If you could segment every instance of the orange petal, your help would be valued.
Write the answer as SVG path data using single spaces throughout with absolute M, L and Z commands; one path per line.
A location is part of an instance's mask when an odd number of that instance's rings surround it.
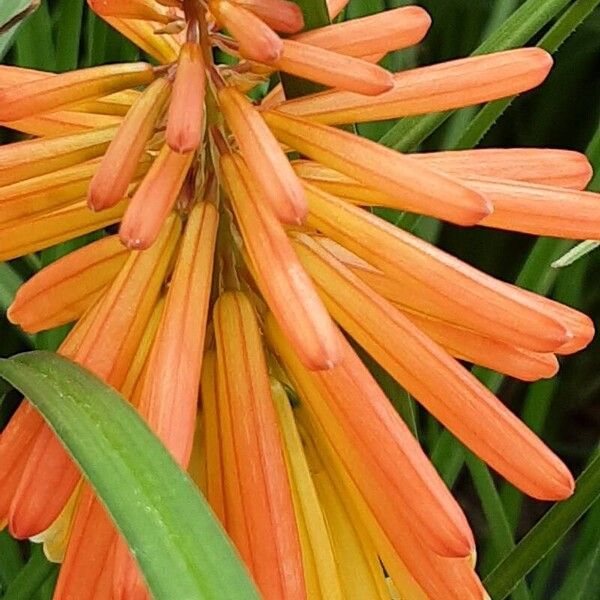
M 281 326 L 309 369 L 329 369 L 339 360 L 339 344 L 335 327 L 315 291 L 311 281 L 299 262 L 280 223 L 265 207 L 260 196 L 252 186 L 251 176 L 240 158 L 228 154 L 221 157 L 221 171 L 246 247 L 252 267 L 264 297 Z
M 390 594 L 383 580 L 383 568 L 370 532 L 352 504 L 350 494 L 335 480 L 335 476 L 328 470 L 327 458 L 323 441 L 308 424 L 305 409 L 296 407 L 295 414 L 298 428 L 302 436 L 302 446 L 311 470 L 312 478 L 319 495 L 320 502 L 326 517 L 331 540 L 338 558 L 338 569 L 345 596 L 349 600 L 363 600 L 365 590 L 369 590 L 369 598 L 376 600 L 390 600 Z M 398 586 L 402 595 L 398 597 L 414 600 L 427 600 L 427 596 L 407 571 L 398 579 L 398 569 L 390 571 L 386 565 L 389 574 L 395 577 L 394 583 Z M 325 449 L 333 453 L 330 446 Z
M 313 187 L 308 185 L 309 210 L 308 225 L 322 232 L 384 273 L 384 277 L 367 275 L 372 286 L 371 279 L 392 291 L 394 300 L 431 316 L 460 325 L 489 337 L 538 352 L 552 352 L 572 338 L 572 334 L 539 304 L 512 287 L 477 270 L 437 248 L 365 211 Z M 380 294 L 390 299 L 388 291 L 382 292 L 381 287 L 375 287 Z
M 552 65 L 552 59 L 548 53 L 538 48 L 522 48 L 514 50 L 452 61 L 402 72 L 394 74 L 394 86 L 390 91 L 368 99 L 358 94 L 347 91 L 330 91 L 289 101 L 280 106 L 279 110 L 297 116 L 304 116 L 321 123 L 334 124 L 375 121 L 448 110 L 477 104 L 527 91 L 539 85 L 546 77 Z
M 165 9 L 161 4 L 153 0 L 88 0 L 88 4 L 93 11 L 100 16 L 117 17 L 125 19 L 136 19 L 153 21 L 159 23 L 167 24 L 174 19 Z
M 592 168 L 585 154 L 568 150 L 525 148 L 497 149 L 496 148 L 416 154 L 411 156 L 445 172 L 460 177 L 489 177 L 528 182 L 535 184 L 578 189 L 585 189 L 593 174 Z
M 132 253 L 102 300 L 90 328 L 73 358 L 118 390 L 124 383 L 161 289 L 180 230 L 179 220 L 172 219 L 153 248 L 145 253 Z M 30 452 L 28 462 L 11 506 L 10 521 L 11 530 L 16 537 L 25 538 L 46 530 L 57 517 L 71 494 L 79 478 L 79 472 L 52 431 L 45 426 Z
M 110 127 L 60 137 L 35 139 L 2 146 L 0 148 L 0 186 L 24 180 L 78 164 L 103 154 L 116 132 L 116 127 Z
M 349 471 L 344 466 L 343 456 L 339 455 L 327 438 L 327 431 L 317 422 L 308 416 L 301 406 L 297 418 L 315 442 L 321 458 L 337 490 L 353 520 L 360 522 L 367 530 L 386 569 L 404 597 L 419 600 L 426 598 L 450 600 L 487 600 L 487 596 L 478 578 L 469 563 L 470 559 L 450 559 L 436 555 L 424 546 L 415 534 L 411 524 L 400 515 L 396 521 L 387 520 L 384 527 L 370 510 Z
M 280 57 L 283 51 L 283 42 L 260 18 L 241 6 L 224 0 L 210 0 L 209 5 L 211 12 L 220 23 L 228 30 L 238 43 L 240 54 L 246 59 L 264 63 L 271 63 Z
M 20 181 L 0 187 L 0 222 L 3 226 L 16 220 L 32 218 L 44 213 L 61 208 L 85 197 L 86 191 L 92 176 L 98 165 L 97 159 Z
M 540 185 L 579 189 L 585 188 L 592 176 L 592 169 L 585 155 L 577 152 L 562 150 L 526 148 L 528 149 L 487 149 L 411 154 L 410 158 L 420 161 L 433 168 L 452 176 L 466 179 L 486 177 L 527 182 Z M 355 200 L 366 205 L 373 203 L 374 199 L 382 196 L 374 194 L 357 181 L 317 162 L 305 160 L 297 160 L 292 163 L 297 174 L 310 182 L 335 195 Z M 395 201 L 392 199 L 384 199 L 386 205 Z
M 283 52 L 279 58 L 273 61 L 273 65 L 280 70 L 326 86 L 338 88 L 361 95 L 371 96 L 381 94 L 392 89 L 393 85 L 393 75 L 381 67 L 365 61 L 297 41 L 286 39 L 283 43 Z
M 382 192 L 396 201 L 396 208 L 429 215 L 464 225 L 475 224 L 492 211 L 492 206 L 485 198 L 457 180 L 418 162 L 409 157 L 364 138 L 324 125 L 313 123 L 274 111 L 268 111 L 263 113 L 266 122 L 280 141 L 319 162 Z
M 45 425 L 41 415 L 28 401 L 24 400 L 19 407 L 0 436 L 0 463 L 4 466 L 0 471 L 0 525 L 7 521 L 11 502 L 20 481 L 29 456 L 29 451 L 32 445 Z M 61 355 L 73 358 L 84 336 L 87 335 L 92 322 L 93 312 L 81 319 L 69 333 L 61 345 L 58 351 Z
M 272 320 L 267 319 L 266 328 L 267 338 L 281 357 L 303 401 L 327 431 L 332 443 L 343 456 L 346 465 L 378 520 L 394 521 L 397 517 L 396 511 L 401 511 L 418 530 L 417 534 L 431 550 L 443 556 L 467 556 L 473 549 L 474 541 L 466 518 L 404 423 L 346 341 L 340 338 L 343 345 L 343 361 L 329 372 L 310 372 L 303 367 Z
M 163 316 L 150 355 L 138 410 L 181 466 L 187 467 L 192 446 L 196 415 L 205 332 L 212 278 L 213 260 L 219 214 L 211 203 L 203 202 L 195 206 L 189 216 L 174 272 L 170 282 Z
M 112 580 L 111 575 L 113 563 L 112 551 L 116 533 L 111 521 L 104 508 L 96 498 L 87 483 L 83 489 L 79 502 L 64 561 L 59 576 L 53 598 L 55 600 L 70 600 L 74 598 L 78 600 L 109 600 Z
M 494 205 L 494 213 L 483 219 L 481 225 L 507 230 L 523 232 L 543 236 L 550 236 L 574 239 L 600 239 L 600 194 L 582 191 L 568 190 L 547 186 L 500 180 L 479 178 L 481 179 L 469 179 L 469 185 L 490 198 Z
M 166 138 L 168 144 L 175 152 L 186 153 L 197 149 L 200 144 L 204 127 L 205 80 L 205 66 L 201 48 L 197 43 L 188 42 L 183 45 L 179 58 L 171 103 L 169 108 Z
M 131 249 L 141 250 L 149 248 L 155 241 L 177 200 L 189 170 L 194 154 L 180 154 L 171 150 L 166 144 L 156 159 L 131 200 L 120 225 L 119 234 L 121 240 L 125 246 Z
M 103 228 L 119 221 L 125 210 L 125 203 L 121 203 L 108 210 L 101 213 L 94 213 L 89 210 L 84 200 L 80 202 L 51 212 L 42 214 L 28 221 L 18 221 L 0 228 L 0 260 L 7 260 L 31 253 Z
M 156 35 L 156 25 L 148 21 L 125 19 L 117 17 L 104 17 L 104 20 L 130 40 L 137 46 L 155 58 L 162 64 L 169 64 L 177 60 L 180 44 L 175 36 L 167 34 Z
M 214 311 L 214 322 L 218 361 L 218 384 L 225 485 L 226 519 L 227 529 L 266 600 L 288 598 L 301 600 L 306 599 L 300 547 L 291 494 L 271 392 L 258 323 L 252 306 L 247 297 L 240 293 L 224 293 L 217 302 Z
M 493 339 L 486 337 L 474 332 L 437 319 L 433 319 L 425 315 L 408 311 L 403 306 L 398 306 L 408 319 L 446 350 L 449 354 L 459 359 L 467 361 L 525 381 L 536 381 L 542 378 L 551 378 L 557 373 L 559 366 L 557 359 L 552 353 L 536 353 Z
M 131 108 L 115 135 L 101 161 L 90 184 L 88 194 L 88 205 L 95 210 L 99 210 L 113 206 L 123 198 L 136 173 L 146 145 L 154 131 L 156 122 L 162 112 L 170 94 L 170 85 L 166 80 L 161 78 L 152 83 Z
M 105 96 L 117 91 L 151 83 L 156 75 L 151 65 L 144 63 L 125 63 L 82 69 L 0 90 L 0 122 L 12 121 L 51 111 L 89 99 Z
M 32 333 L 71 322 L 82 316 L 101 290 L 113 280 L 127 259 L 128 253 L 122 246 L 117 236 L 110 236 L 99 240 L 70 253 L 47 266 L 20 287 L 13 302 L 6 313 L 11 322 Z
M 421 41 L 426 34 L 431 24 L 431 18 L 425 10 L 416 6 L 410 6 L 393 9 L 371 15 L 334 24 L 298 34 L 293 39 L 301 42 L 355 57 L 362 57 L 374 54 L 385 54 L 391 51 L 409 47 Z
M 348 269 L 309 238 L 303 236 L 297 248 L 304 264 L 319 287 L 327 307 L 348 333 L 393 377 L 469 448 L 525 493 L 541 499 L 556 500 L 569 496 L 573 489 L 573 479 L 566 467 L 518 418 L 501 404 L 496 397 L 469 372 L 432 341 L 390 304 L 374 292 Z M 423 503 L 423 492 L 413 494 Z M 435 546 L 434 551 L 441 553 Z
M 253 13 L 271 28 L 276 31 L 283 33 L 296 33 L 304 28 L 304 17 L 302 11 L 298 5 L 291 1 L 287 0 L 235 0 L 235 3 L 245 8 Z
M 151 600 L 149 593 L 140 571 L 125 541 L 119 536 L 117 536 L 114 543 L 113 566 L 113 573 L 112 594 L 109 600 Z
M 234 134 L 239 145 L 242 154 L 264 198 L 281 221 L 290 224 L 299 224 L 305 219 L 307 210 L 305 194 L 301 184 L 279 144 L 259 114 L 242 94 L 234 88 L 230 87 L 219 91 L 218 97 L 221 109 L 227 124 Z
M 201 382 L 202 411 L 204 419 L 205 450 L 206 456 L 206 497 L 219 521 L 225 526 L 226 522 L 224 493 L 224 471 L 220 441 L 220 412 L 218 400 L 216 355 L 214 351 L 209 351 L 204 355 Z

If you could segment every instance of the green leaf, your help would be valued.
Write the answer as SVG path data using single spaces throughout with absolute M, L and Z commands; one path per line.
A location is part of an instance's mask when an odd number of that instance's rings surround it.
M 42 414 L 82 470 L 128 543 L 140 566 L 155 600 L 258 599 L 258 595 L 231 545 L 207 505 L 190 480 L 129 404 L 120 395 L 84 369 L 60 356 L 38 351 L 0 360 L 0 376 L 26 396 Z
M 477 55 L 506 50 L 524 45 L 569 4 L 570 0 L 528 0 L 471 54 Z M 413 150 L 425 139 L 439 127 L 455 112 L 448 111 L 422 116 L 402 119 L 381 138 L 380 142 L 385 145 L 401 151 L 408 151 Z
M 600 0 L 577 0 L 562 16 L 537 45 L 553 55 L 573 32 L 592 12 L 600 4 Z M 462 135 L 456 144 L 455 149 L 465 149 L 470 148 L 478 144 L 488 131 L 512 103 L 517 96 L 513 96 L 508 98 L 488 103 L 477 115 Z
M 11 47 L 17 32 L 24 19 L 28 14 L 34 10 L 39 3 L 32 0 L 6 0 L 0 4 L 0 61 Z
M 41 586 L 58 571 L 58 564 L 49 562 L 45 557 L 41 546 L 36 546 L 33 550 L 31 558 L 11 583 L 2 599 L 3 600 L 27 600 L 34 598 Z
M 600 242 L 592 240 L 588 240 L 580 243 L 558 259 L 551 263 L 552 268 L 563 268 L 571 265 L 591 252 L 600 246 Z
M 577 480 L 577 486 L 575 494 L 569 499 L 554 505 L 516 547 L 492 572 L 485 580 L 484 584 L 493 600 L 502 600 L 507 597 L 521 579 L 531 571 L 550 551 L 590 507 L 600 495 L 600 452 L 597 451 L 589 465 Z

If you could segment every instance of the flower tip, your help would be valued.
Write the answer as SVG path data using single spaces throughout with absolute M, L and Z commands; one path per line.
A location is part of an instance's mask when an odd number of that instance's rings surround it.
M 170 149 L 179 154 L 188 154 L 195 151 L 200 146 L 200 138 L 192 137 L 188 135 L 180 135 L 179 132 L 173 134 L 168 128 L 167 130 L 166 141 Z
M 119 232 L 119 237 L 122 243 L 127 249 L 136 251 L 145 250 L 149 248 L 151 244 L 148 240 L 145 240 L 139 237 L 132 237 L 125 232 Z

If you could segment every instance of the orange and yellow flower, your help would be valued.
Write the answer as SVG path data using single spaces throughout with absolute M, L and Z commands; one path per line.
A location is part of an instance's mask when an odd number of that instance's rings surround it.
M 106 65 L 60 75 L 0 66 L 0 123 L 28 135 L 23 141 L 0 148 L 0 259 L 8 260 L 96 230 L 120 227 L 40 271 L 20 289 L 7 315 L 30 333 L 76 322 L 60 350 L 119 390 L 139 411 L 183 468 L 189 469 L 235 545 L 265 599 L 337 598 L 482 599 L 487 596 L 474 570 L 475 541 L 464 514 L 347 339 L 360 346 L 463 443 L 522 491 L 540 500 L 562 500 L 573 492 L 573 479 L 564 464 L 458 361 L 480 364 L 527 381 L 553 376 L 558 367 L 556 356 L 576 352 L 589 344 L 594 332 L 589 318 L 573 309 L 492 278 L 370 212 L 372 205 L 424 214 L 464 226 L 481 225 L 535 234 L 582 239 L 600 237 L 599 197 L 583 190 L 592 175 L 586 157 L 574 152 L 539 149 L 498 149 L 404 155 L 334 126 L 452 109 L 522 93 L 543 82 L 552 59 L 541 49 L 525 48 L 391 74 L 376 64 L 387 52 L 418 43 L 431 23 L 426 11 L 412 6 L 304 33 L 300 8 L 286 0 L 210 0 L 207 8 L 197 0 L 88 0 L 91 7 L 161 64 Z M 50 559 L 64 562 L 54 598 L 148 598 L 148 593 L 132 557 L 102 507 L 40 415 L 25 400 L 0 438 L 0 519 L 14 536 L 43 542 Z M 279 84 L 258 104 L 246 93 L 279 70 L 331 88 L 289 101 Z M 216 64 L 215 47 L 236 59 Z M 333 17 L 345 3 L 329 2 Z

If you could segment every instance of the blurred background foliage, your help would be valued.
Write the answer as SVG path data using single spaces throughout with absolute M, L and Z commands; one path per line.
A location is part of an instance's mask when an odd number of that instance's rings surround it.
M 591 13 L 555 54 L 555 66 L 544 86 L 514 101 L 482 140 L 480 146 L 546 146 L 586 151 L 600 173 L 600 2 L 579 0 L 565 3 L 565 11 L 577 4 Z M 491 274 L 541 292 L 586 312 L 600 323 L 600 250 L 559 271 L 551 268 L 550 263 L 573 245 L 568 242 L 541 239 L 480 228 L 464 229 L 426 219 L 409 219 L 387 212 L 385 216 Z M 479 542 L 479 570 L 484 577 L 535 524 L 550 506 L 526 498 L 491 474 L 421 410 L 381 371 L 375 373 L 398 410 L 405 416 L 469 515 Z M 477 369 L 477 374 L 567 462 L 578 475 L 596 450 L 600 421 L 600 337 L 586 351 L 561 360 L 561 372 L 555 379 L 529 385 Z M 137 49 L 92 14 L 81 0 L 47 0 L 19 29 L 0 35 L 0 54 L 4 63 L 57 72 L 113 61 L 141 59 Z M 353 18 L 404 5 L 420 4 L 432 14 L 433 27 L 422 45 L 386 57 L 385 65 L 395 71 L 468 55 L 524 2 L 514 0 L 352 0 L 341 18 Z M 515 599 L 594 600 L 600 597 L 600 506 L 598 502 L 512 594 Z M 89 240 L 89 236 L 6 264 L 0 264 L 0 357 L 33 348 L 55 349 L 64 335 L 65 328 L 30 338 L 9 324 L 3 314 L 19 284 L 44 265 Z M 5 532 L 0 534 L 0 598 L 50 598 L 57 569 L 46 562 L 39 548 L 12 541 Z M 454 148 L 479 108 L 459 110 L 422 143 L 424 149 Z M 379 140 L 394 124 L 387 122 L 359 126 L 360 134 Z M 27 4 L 27 0 L 3 1 L 0 10 L 0 25 Z M 4 426 L 19 399 L 11 395 L 0 403 L 0 426 Z M 16 134 L 0 129 L 0 142 L 14 141 Z M 526 45 L 535 45 L 555 22 L 550 23 Z M 595 177 L 591 187 L 600 192 L 600 177 Z

